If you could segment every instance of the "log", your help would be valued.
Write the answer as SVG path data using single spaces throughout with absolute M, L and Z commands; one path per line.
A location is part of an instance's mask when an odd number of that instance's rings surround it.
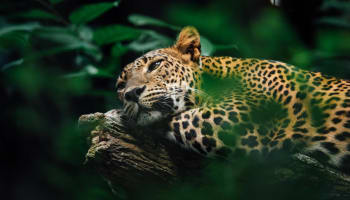
M 123 188 L 126 192 L 131 194 L 139 190 L 139 185 L 150 185 L 154 184 L 166 186 L 170 186 L 181 179 L 180 177 L 184 177 L 189 174 L 194 174 L 206 165 L 201 162 L 205 159 L 197 154 L 183 149 L 172 143 L 164 139 L 158 140 L 150 136 L 142 137 L 135 133 L 125 132 L 129 129 L 122 125 L 121 110 L 112 110 L 106 113 L 98 113 L 83 115 L 79 118 L 79 126 L 86 135 L 91 144 L 86 156 L 85 164 L 92 166 L 106 179 L 114 191 L 118 193 L 118 188 Z
M 154 134 L 152 129 L 143 130 L 139 131 L 126 127 L 121 117 L 122 111 L 118 110 L 112 110 L 105 113 L 98 113 L 83 115 L 79 118 L 79 126 L 84 134 L 88 139 L 90 147 L 86 155 L 86 159 L 85 163 L 88 167 L 92 167 L 97 170 L 108 183 L 116 194 L 120 195 L 120 191 L 125 191 L 129 197 L 140 191 L 140 185 L 145 186 L 157 185 L 165 188 L 170 188 L 175 185 L 189 179 L 189 177 L 200 177 L 204 175 L 200 173 L 213 161 L 192 152 L 184 149 L 173 143 Z M 287 182 L 295 181 L 302 177 L 307 179 L 308 184 L 313 184 L 326 183 L 329 190 L 325 191 L 324 199 L 350 199 L 350 176 L 344 174 L 337 170 L 322 164 L 316 160 L 306 155 L 298 153 L 292 156 L 290 161 L 274 168 L 272 173 L 268 174 L 273 181 L 268 184 L 276 185 Z M 225 164 L 230 165 L 231 162 L 223 161 Z M 310 175 L 310 171 L 315 172 Z M 251 180 L 248 177 L 246 181 Z

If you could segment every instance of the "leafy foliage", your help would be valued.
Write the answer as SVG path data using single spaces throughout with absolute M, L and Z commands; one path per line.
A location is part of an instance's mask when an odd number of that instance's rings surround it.
M 178 31 L 182 30 L 181 29 L 180 27 L 171 25 L 171 24 L 166 23 L 162 21 L 161 20 L 146 16 L 137 14 L 133 14 L 128 17 L 128 18 L 130 22 L 137 26 L 151 25 L 155 26 L 159 26 L 169 28 Z
M 93 20 L 114 7 L 119 5 L 119 1 L 115 1 L 117 2 L 105 2 L 93 4 L 85 5 L 76 10 L 77 11 L 72 12 L 70 16 L 69 17 L 70 21 L 74 24 L 83 24 Z
M 18 17 L 30 19 L 40 19 L 55 20 L 58 18 L 53 14 L 43 10 L 37 9 L 33 9 L 22 13 L 17 14 L 16 17 Z
M 94 32 L 94 41 L 99 45 L 103 45 L 116 42 L 135 39 L 139 36 L 140 32 L 139 30 L 130 27 L 119 25 L 109 25 L 111 26 L 102 27 L 98 29 Z
M 84 155 L 88 147 L 84 138 L 77 130 L 76 123 L 78 116 L 85 113 L 100 112 L 120 106 L 116 98 L 114 86 L 116 76 L 123 66 L 145 52 L 154 49 L 172 45 L 176 35 L 182 26 L 193 25 L 200 30 L 203 55 L 222 55 L 276 59 L 310 70 L 314 70 L 344 78 L 350 78 L 350 48 L 349 13 L 350 3 L 346 1 L 324 0 L 322 5 L 316 10 L 321 13 L 311 20 L 315 30 L 312 39 L 303 42 L 301 36 L 308 33 L 293 26 L 293 19 L 286 18 L 288 12 L 295 13 L 302 9 L 300 5 L 285 11 L 276 8 L 251 1 L 231 1 L 227 0 L 208 2 L 180 1 L 168 2 L 148 3 L 129 1 L 90 1 L 39 0 L 22 2 L 4 1 L 0 10 L 6 13 L 0 17 L 0 82 L 4 85 L 3 94 L 5 103 L 1 118 L 13 132 L 3 135 L 4 147 L 10 143 L 12 150 L 17 149 L 21 152 L 7 152 L 16 160 L 7 170 L 16 189 L 16 194 L 12 194 L 14 198 L 20 198 L 24 196 L 28 199 L 46 198 L 63 199 L 115 199 L 108 187 L 98 175 L 83 167 Z M 255 199 L 257 194 L 266 195 L 266 191 L 276 194 L 273 199 L 301 199 L 305 197 L 318 199 L 317 190 L 324 190 L 323 186 L 311 186 L 309 193 L 296 186 L 308 184 L 306 182 L 290 183 L 278 186 L 275 191 L 263 186 L 269 175 L 260 173 L 262 168 L 270 168 L 244 159 L 236 161 L 234 170 L 221 163 L 213 163 L 196 182 L 186 182 L 170 191 L 161 191 L 155 196 L 159 199 L 205 199 L 220 198 Z M 277 118 L 284 114 L 277 105 L 267 103 L 266 108 L 255 110 L 256 120 L 263 123 L 273 118 Z M 206 86 L 208 91 L 221 92 L 214 84 L 209 79 Z M 140 198 L 155 198 L 154 189 L 159 186 L 153 186 L 149 193 L 145 192 Z M 322 112 L 317 108 L 312 108 L 316 124 Z M 276 115 L 265 118 L 266 112 L 274 110 Z M 253 179 L 242 184 L 241 177 L 248 177 Z M 290 194 L 290 198 L 285 197 L 285 193 Z M 147 12 L 150 8 L 153 12 Z

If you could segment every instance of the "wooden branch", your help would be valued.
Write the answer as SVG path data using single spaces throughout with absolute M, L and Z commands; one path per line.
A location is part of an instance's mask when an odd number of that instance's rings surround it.
M 87 133 L 87 137 L 91 145 L 86 155 L 86 164 L 95 167 L 104 178 L 109 182 L 113 189 L 123 188 L 129 195 L 134 193 L 140 189 L 140 185 L 147 185 L 156 184 L 165 187 L 170 187 L 175 183 L 182 181 L 184 177 L 195 177 L 201 176 L 201 172 L 207 165 L 209 159 L 206 159 L 193 152 L 187 151 L 164 139 L 155 139 L 151 130 L 144 131 L 142 135 L 133 132 L 124 127 L 121 118 L 121 111 L 117 110 L 112 110 L 106 113 L 97 113 L 80 116 L 79 124 L 83 132 Z M 276 183 L 295 180 L 301 177 L 306 177 L 312 183 L 317 183 L 321 181 L 329 183 L 330 190 L 325 194 L 328 199 L 350 199 L 350 177 L 338 171 L 323 165 L 314 159 L 302 154 L 295 154 L 291 162 L 285 166 L 277 168 L 274 172 Z M 318 173 L 307 174 L 311 170 Z
M 103 177 L 109 181 L 114 188 L 121 187 L 131 192 L 138 191 L 140 185 L 159 184 L 166 186 L 178 181 L 188 174 L 193 174 L 201 168 L 205 166 L 203 163 L 203 158 L 195 153 L 187 151 L 170 142 L 163 140 L 156 140 L 150 136 L 142 137 L 135 137 L 134 134 L 125 133 L 127 129 L 122 125 L 119 110 L 112 110 L 104 114 L 100 113 L 82 115 L 79 120 L 79 125 L 87 134 L 92 130 L 88 137 L 91 142 L 91 146 L 86 155 L 86 164 L 93 165 L 101 173 Z

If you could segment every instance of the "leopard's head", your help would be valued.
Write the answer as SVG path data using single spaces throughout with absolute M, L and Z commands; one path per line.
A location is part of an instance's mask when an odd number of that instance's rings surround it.
M 117 88 L 118 96 L 124 104 L 124 109 L 126 116 L 137 121 L 138 125 L 146 125 L 160 120 L 184 111 L 194 106 L 198 103 L 198 89 L 201 70 L 200 57 L 201 52 L 200 43 L 200 37 L 196 29 L 192 27 L 185 27 L 180 33 L 176 42 L 172 47 L 154 50 L 147 53 L 126 66 L 119 76 L 116 84 Z

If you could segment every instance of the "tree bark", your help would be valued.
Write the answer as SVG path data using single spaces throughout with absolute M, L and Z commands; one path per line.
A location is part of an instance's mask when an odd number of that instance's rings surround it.
M 210 161 L 193 152 L 185 150 L 169 141 L 152 137 L 152 130 L 147 130 L 141 135 L 131 130 L 124 126 L 121 117 L 121 111 L 117 110 L 112 110 L 106 113 L 98 113 L 82 115 L 79 120 L 79 126 L 86 135 L 90 144 L 90 147 L 86 155 L 86 164 L 93 167 L 105 178 L 115 191 L 121 188 L 129 195 L 139 191 L 141 185 L 150 185 L 154 184 L 169 187 L 189 177 L 201 177 L 201 170 L 205 168 Z M 277 182 L 292 181 L 301 177 L 306 177 L 312 183 L 326 182 L 331 188 L 325 195 L 325 199 L 350 199 L 350 177 L 336 170 L 321 164 L 314 159 L 306 155 L 300 154 L 295 154 L 287 165 L 282 167 L 277 167 L 274 171 L 274 177 L 271 177 Z M 311 170 L 318 173 L 310 175 L 304 173 Z
M 187 175 L 195 173 L 205 166 L 203 158 L 195 153 L 185 150 L 172 143 L 165 140 L 157 140 L 150 136 L 143 137 L 133 132 L 128 132 L 127 128 L 123 126 L 119 110 L 112 110 L 106 113 L 98 113 L 83 115 L 79 118 L 79 125 L 82 130 L 87 133 L 87 137 L 91 145 L 86 155 L 86 159 L 85 163 L 95 167 L 116 191 L 120 187 L 130 193 L 138 191 L 140 185 L 146 185 L 157 184 L 165 186 L 170 186 Z

